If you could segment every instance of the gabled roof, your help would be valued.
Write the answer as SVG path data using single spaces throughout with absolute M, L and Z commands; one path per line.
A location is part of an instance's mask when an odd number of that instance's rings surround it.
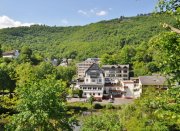
M 139 76 L 139 79 L 142 85 L 165 85 L 166 79 L 165 77 L 159 75 L 156 75 L 152 76 Z
M 103 73 L 103 72 L 99 66 L 97 65 L 99 64 L 93 63 L 86 71 L 85 73 L 89 71 L 90 70 L 98 70 Z

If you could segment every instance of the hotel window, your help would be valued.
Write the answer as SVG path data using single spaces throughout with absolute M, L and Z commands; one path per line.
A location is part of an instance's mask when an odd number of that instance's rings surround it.
M 95 93 L 92 94 L 95 95 Z
M 127 70 L 122 71 L 125 73 L 127 73 Z
M 123 77 L 129 77 L 127 75 L 123 75 Z
M 100 93 L 97 94 L 100 96 Z
M 96 90 L 98 88 L 94 87 L 93 86 L 93 90 Z
M 91 79 L 91 82 L 95 82 L 95 79 Z
M 102 79 L 99 79 L 99 82 L 102 82 Z
M 83 94 L 86 95 L 86 93 Z
M 101 90 L 100 86 L 98 89 L 99 90 Z

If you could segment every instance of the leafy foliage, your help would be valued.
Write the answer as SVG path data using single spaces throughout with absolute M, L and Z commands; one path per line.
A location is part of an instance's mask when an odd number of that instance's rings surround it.
M 96 114 L 98 115 L 94 114 L 95 115 L 87 117 L 83 120 L 83 124 L 82 131 L 100 131 L 98 130 L 105 131 L 117 131 L 122 130 L 122 125 L 120 121 L 119 122 L 120 116 L 117 112 L 105 111 L 107 112 L 103 112 L 100 114 Z
M 74 58 L 78 60 L 82 60 L 88 57 L 99 57 L 105 53 L 110 54 L 118 53 L 125 45 L 140 45 L 143 41 L 146 42 L 153 36 L 160 33 L 166 30 L 159 26 L 160 22 L 174 23 L 172 16 L 167 15 L 163 14 L 159 16 L 156 16 L 151 14 L 151 15 L 138 16 L 134 17 L 124 17 L 107 21 L 102 21 L 97 23 L 91 24 L 85 26 L 67 27 L 56 27 L 42 26 L 36 25 L 29 27 L 22 27 L 6 29 L 0 29 L 0 43 L 2 46 L 3 51 L 14 49 L 20 49 L 23 53 L 23 48 L 27 47 L 33 51 L 34 53 L 46 58 L 46 57 L 51 58 L 55 57 L 60 58 Z M 25 55 L 25 54 L 19 58 L 21 58 L 27 62 L 30 56 L 31 55 Z M 129 62 L 129 59 L 125 59 L 124 63 Z M 122 51 L 123 57 L 126 57 L 124 52 Z M 127 47 L 123 49 L 126 50 Z M 133 55 L 133 52 L 130 54 Z
M 175 33 L 169 32 L 170 33 L 165 33 L 155 36 L 149 43 L 151 46 L 151 48 L 150 48 L 153 54 L 153 57 L 154 61 L 158 61 L 159 62 L 158 65 L 162 72 L 163 72 L 173 78 L 171 79 L 174 81 L 180 82 L 180 51 L 180 37 L 179 35 Z
M 66 116 L 68 116 L 66 111 L 65 102 L 65 95 L 64 97 L 65 89 L 66 84 L 60 81 L 57 81 L 53 79 L 44 79 L 46 80 L 36 81 L 32 81 L 26 84 L 22 87 L 18 87 L 19 103 L 17 109 L 19 112 L 19 114 L 13 115 L 12 119 L 7 129 L 14 130 L 32 130 L 36 129 L 43 130 L 56 130 L 60 129 L 65 130 L 70 130 L 71 128 L 72 121 Z
M 143 96 L 139 99 L 135 100 L 133 104 L 121 106 L 121 110 L 106 110 L 103 112 L 99 113 L 95 113 L 91 116 L 89 116 L 83 120 L 82 130 L 86 130 L 90 131 L 97 130 L 117 130 L 121 131 L 126 130 L 131 131 L 138 130 L 156 130 L 160 131 L 179 130 L 180 128 L 180 109 L 179 111 L 180 105 L 180 88 L 178 87 L 176 88 L 169 88 L 171 89 L 165 91 L 152 88 L 147 89 L 143 94 Z

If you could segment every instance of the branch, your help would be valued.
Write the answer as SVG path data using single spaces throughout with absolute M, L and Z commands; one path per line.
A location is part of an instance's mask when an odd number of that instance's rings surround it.
M 164 23 L 163 26 L 165 28 L 169 28 L 174 32 L 180 34 L 180 29 L 178 29 L 168 24 Z

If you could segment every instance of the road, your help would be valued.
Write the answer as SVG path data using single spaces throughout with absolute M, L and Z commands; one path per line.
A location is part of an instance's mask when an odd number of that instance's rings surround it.
M 113 103 L 111 104 L 114 105 L 119 105 L 132 103 L 134 99 L 130 99 L 120 98 L 115 98 Z M 86 102 L 86 99 L 84 98 L 72 98 L 66 101 L 70 102 Z M 95 101 L 94 103 L 104 104 L 108 104 L 109 102 L 109 100 L 102 100 L 104 101 L 100 102 Z

